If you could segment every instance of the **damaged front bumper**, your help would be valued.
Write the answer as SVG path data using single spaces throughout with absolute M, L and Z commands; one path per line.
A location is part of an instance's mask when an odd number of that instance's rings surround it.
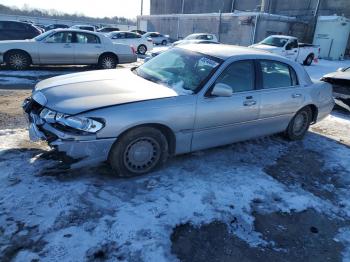
M 108 160 L 108 155 L 111 148 L 116 139 L 117 138 L 97 138 L 96 134 L 76 134 L 73 132 L 58 129 L 58 127 L 51 123 L 47 123 L 44 119 L 40 118 L 40 111 L 44 108 L 30 98 L 24 101 L 23 106 L 24 111 L 29 124 L 29 137 L 31 141 L 36 141 L 43 140 L 48 142 L 49 146 L 60 152 L 64 153 L 68 156 L 79 161 L 74 165 L 79 167 L 80 166 L 88 164 L 94 164 Z

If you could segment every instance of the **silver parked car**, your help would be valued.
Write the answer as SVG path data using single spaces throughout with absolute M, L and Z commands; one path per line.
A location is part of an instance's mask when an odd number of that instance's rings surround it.
M 124 44 L 113 43 L 110 39 L 100 33 L 91 32 L 83 30 L 69 29 L 59 29 L 49 31 L 30 40 L 0 41 L 0 64 L 4 62 L 11 68 L 17 70 L 25 69 L 31 65 L 60 65 L 83 64 L 81 65 L 97 64 L 101 68 L 106 69 L 115 68 L 118 63 L 129 63 L 137 61 L 137 56 L 134 48 Z
M 313 83 L 302 66 L 294 62 L 273 54 L 248 48 L 214 44 L 212 45 L 185 45 L 173 48 L 136 68 L 87 72 L 55 77 L 38 83 L 31 97 L 24 102 L 23 107 L 30 121 L 29 133 L 32 140 L 44 139 L 53 147 L 74 158 L 93 162 L 108 161 L 119 176 L 129 176 L 143 174 L 152 170 L 164 163 L 169 156 L 214 147 L 248 139 L 283 132 L 291 141 L 303 138 L 310 125 L 325 118 L 331 111 L 334 105 L 331 86 L 325 82 Z

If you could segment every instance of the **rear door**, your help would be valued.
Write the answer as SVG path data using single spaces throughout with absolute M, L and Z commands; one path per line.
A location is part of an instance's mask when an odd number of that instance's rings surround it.
M 66 31 L 58 32 L 54 34 L 42 41 L 37 42 L 38 46 L 38 51 L 40 59 L 40 64 L 74 64 L 74 47 L 72 43 L 74 34 L 73 32 Z
M 234 94 L 229 97 L 220 97 L 212 96 L 209 89 L 207 94 L 202 97 L 198 97 L 194 133 L 193 132 L 192 150 L 197 150 L 216 146 L 223 145 L 257 136 L 259 131 L 256 125 L 259 116 L 260 98 L 260 94 L 255 91 L 255 64 L 253 60 L 243 60 L 234 62 L 225 69 L 217 79 L 212 87 L 219 83 L 230 86 Z
M 301 106 L 304 100 L 303 89 L 299 84 L 297 76 L 293 68 L 287 64 L 272 60 L 260 60 L 258 63 L 260 84 L 261 101 L 259 119 L 263 127 L 261 130 L 263 134 L 270 134 L 283 131 L 287 128 L 289 122 L 296 112 Z
M 75 63 L 78 64 L 97 64 L 98 62 L 98 58 L 102 51 L 103 51 L 103 47 L 101 41 L 101 40 L 97 35 L 89 33 L 81 32 L 77 32 L 76 35 L 76 40 L 74 44 L 75 48 Z

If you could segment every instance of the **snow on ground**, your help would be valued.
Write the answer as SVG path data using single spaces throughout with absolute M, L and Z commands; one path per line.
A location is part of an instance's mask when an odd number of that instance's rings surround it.
M 333 170 L 340 179 L 349 180 L 350 164 L 350 148 L 342 142 L 335 141 L 336 136 L 332 131 L 338 131 L 344 139 L 349 139 L 350 117 L 337 112 L 313 128 L 303 142 L 287 142 L 279 137 L 268 137 L 177 157 L 168 162 L 164 168 L 146 176 L 130 179 L 117 179 L 111 176 L 108 167 L 88 168 L 78 170 L 56 171 L 57 161 L 46 156 L 46 149 L 33 149 L 20 147 L 26 139 L 24 130 L 0 130 L 0 233 L 0 260 L 2 255 L 15 261 L 27 261 L 40 258 L 40 261 L 83 261 L 100 250 L 107 252 L 109 261 L 167 261 L 176 260 L 170 249 L 171 245 L 170 236 L 174 227 L 182 223 L 189 223 L 199 225 L 216 220 L 226 222 L 236 236 L 253 246 L 269 246 L 278 250 L 276 244 L 263 238 L 262 232 L 256 232 L 254 228 L 253 202 L 257 199 L 265 203 L 264 212 L 299 212 L 311 208 L 332 218 L 350 219 L 349 186 L 338 190 L 334 188 L 329 189 L 335 191 L 337 199 L 333 201 L 295 184 L 287 185 L 266 172 L 268 166 L 276 165 L 276 161 L 293 149 L 316 151 L 325 162 L 324 170 Z M 343 227 L 336 238 L 343 243 L 350 243 L 349 227 Z M 347 248 L 344 252 L 344 261 L 350 255 Z M 317 128 L 327 129 L 326 133 L 318 133 Z M 234 226 L 229 223 L 234 217 L 237 221 Z

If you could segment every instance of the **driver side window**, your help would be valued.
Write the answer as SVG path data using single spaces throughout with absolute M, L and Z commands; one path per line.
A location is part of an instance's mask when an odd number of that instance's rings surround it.
M 231 87 L 234 94 L 235 93 L 240 92 L 251 91 L 255 89 L 254 84 L 255 86 L 255 73 L 254 64 L 252 60 L 246 60 L 242 61 L 234 62 L 228 66 L 218 78 L 214 84 L 218 84 L 218 83 L 227 85 Z
M 52 43 L 72 43 L 72 33 L 70 32 L 59 32 L 51 36 L 47 39 L 47 42 Z

